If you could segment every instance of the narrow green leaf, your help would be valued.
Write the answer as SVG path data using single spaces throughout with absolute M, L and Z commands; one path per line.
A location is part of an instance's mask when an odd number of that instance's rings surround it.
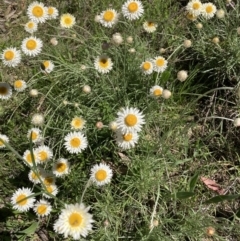
M 239 218 L 240 218 L 240 209 L 238 209 L 235 215 Z
M 193 192 L 177 192 L 176 194 L 176 198 L 181 199 L 186 199 L 195 195 Z
M 161 80 L 164 82 L 167 82 L 169 80 L 171 73 L 168 71 L 164 71 L 161 76 Z
M 34 234 L 36 230 L 38 227 L 38 222 L 34 222 L 31 226 L 26 229 L 19 232 L 19 233 L 23 233 L 29 235 Z
M 190 192 L 193 192 L 195 188 L 196 184 L 198 180 L 199 174 L 197 171 L 191 179 L 190 178 L 189 184 L 189 188 Z
M 220 196 L 216 196 L 204 202 L 205 204 L 216 203 L 224 201 L 228 201 L 236 199 L 240 197 L 240 195 L 218 195 Z

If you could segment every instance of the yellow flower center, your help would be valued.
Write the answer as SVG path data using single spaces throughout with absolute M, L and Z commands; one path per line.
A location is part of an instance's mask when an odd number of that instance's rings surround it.
M 41 206 L 40 204 L 37 208 L 37 213 L 40 215 L 44 215 L 46 213 L 47 209 L 47 205 L 43 204 Z
M 14 87 L 19 88 L 21 88 L 23 86 L 23 82 L 20 80 L 18 80 L 14 82 Z
M 2 141 L 0 141 L 0 146 L 3 146 L 4 145 Z
M 25 194 L 21 194 L 17 197 L 16 201 L 18 205 L 23 206 L 27 203 L 27 196 Z
M 138 4 L 135 2 L 133 2 L 129 4 L 128 7 L 129 12 L 133 13 L 137 11 L 138 9 Z
M 145 70 L 146 71 L 150 69 L 151 68 L 151 64 L 149 62 L 145 62 L 142 67 L 144 71 Z
M 38 154 L 39 157 L 41 161 L 43 161 L 47 160 L 48 156 L 48 155 L 46 151 L 40 151 Z
M 213 7 L 210 5 L 206 7 L 206 11 L 208 14 L 213 12 Z
M 79 138 L 75 137 L 76 138 L 71 139 L 70 144 L 72 147 L 76 148 L 80 146 L 81 142 Z
M 27 26 L 28 26 L 29 29 L 32 29 L 34 27 L 34 23 L 33 22 L 29 22 Z
M 107 68 L 109 64 L 108 61 L 108 59 L 103 58 L 99 60 L 99 65 L 103 68 Z
M 56 168 L 57 172 L 61 172 L 60 173 L 65 171 L 67 168 L 66 164 L 64 163 L 58 163 L 56 166 Z
M 27 49 L 32 50 L 36 49 L 37 45 L 37 42 L 35 40 L 31 39 L 27 41 L 26 46 Z
M 123 135 L 123 139 L 126 141 L 131 141 L 133 136 L 131 135 L 133 134 L 130 133 Z
M 70 226 L 74 228 L 74 227 L 78 227 L 81 226 L 83 220 L 82 216 L 78 213 L 72 213 L 69 217 L 68 219 Z
M 34 172 L 32 172 L 31 176 L 33 180 L 34 180 L 38 179 L 37 174 Z
M 73 22 L 71 17 L 65 17 L 64 19 L 64 23 L 67 25 L 71 25 L 72 23 Z
M 103 15 L 103 19 L 108 22 L 112 21 L 114 18 L 114 12 L 109 10 L 105 11 L 105 13 Z
M 148 27 L 150 27 L 154 26 L 154 23 L 153 22 L 149 22 L 147 23 Z
M 47 187 L 48 186 L 54 183 L 54 178 L 52 177 L 47 177 L 44 179 L 44 183 Z
M 191 20 L 196 20 L 197 18 L 197 17 L 190 13 L 188 13 L 187 16 L 188 19 Z
M 9 50 L 5 52 L 4 55 L 5 60 L 9 61 L 13 59 L 15 55 L 13 51 L 11 50 Z
M 54 13 L 54 9 L 51 7 L 49 7 L 48 10 L 48 14 L 51 15 Z
M 45 68 L 48 68 L 50 64 L 50 62 L 48 61 L 44 61 L 43 64 Z
M 165 64 L 165 60 L 163 59 L 157 59 L 156 61 L 156 65 L 159 67 L 161 67 Z
M 30 138 L 32 138 L 32 140 L 36 140 L 38 136 L 38 134 L 37 133 L 32 131 L 30 134 Z
M 104 181 L 105 180 L 107 176 L 107 172 L 104 170 L 100 170 L 96 172 L 95 175 L 96 180 L 100 181 Z
M 26 156 L 26 160 L 28 163 L 32 163 L 33 162 L 30 151 Z
M 194 2 L 196 3 L 193 3 L 192 7 L 194 10 L 198 10 L 201 6 L 202 5 L 198 2 Z
M 46 188 L 47 192 L 52 193 L 53 192 L 53 188 L 50 186 L 46 186 Z
M 4 86 L 0 86 L 0 94 L 3 95 L 7 95 L 8 93 L 8 88 Z
M 162 95 L 162 90 L 161 89 L 157 89 L 153 91 L 153 95 L 156 96 L 158 96 Z
M 35 6 L 34 8 L 33 6 L 32 13 L 35 17 L 42 17 L 44 13 L 44 11 L 42 7 L 40 6 Z
M 83 124 L 83 120 L 80 118 L 74 118 L 72 122 L 73 127 L 76 128 L 81 128 Z
M 136 125 L 137 121 L 137 119 L 136 115 L 132 114 L 128 114 L 125 118 L 124 120 L 126 125 L 131 127 L 135 125 Z

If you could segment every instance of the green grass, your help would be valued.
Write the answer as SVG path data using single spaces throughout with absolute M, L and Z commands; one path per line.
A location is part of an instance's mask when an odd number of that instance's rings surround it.
M 21 64 L 16 68 L 8 68 L 1 63 L 1 82 L 13 83 L 17 79 L 24 79 L 29 87 L 24 92 L 18 93 L 14 91 L 13 96 L 7 101 L 0 100 L 0 133 L 9 136 L 11 146 L 21 156 L 31 146 L 26 134 L 32 126 L 31 118 L 34 113 L 42 113 L 45 117 L 45 122 L 41 129 L 45 138 L 44 144 L 53 149 L 54 157 L 44 168 L 50 171 L 54 161 L 61 157 L 68 159 L 71 165 L 71 173 L 65 177 L 57 179 L 58 193 L 56 198 L 50 200 L 54 209 L 48 217 L 38 219 L 32 209 L 28 212 L 20 212 L 13 209 L 10 200 L 14 192 L 20 187 L 31 187 L 36 193 L 40 191 L 28 179 L 29 168 L 15 153 L 6 148 L 0 150 L 1 167 L 0 172 L 0 240 L 62 240 L 63 236 L 54 232 L 53 225 L 63 207 L 63 203 L 72 204 L 80 202 L 83 194 L 83 203 L 91 207 L 90 211 L 94 220 L 93 229 L 84 240 L 136 240 L 163 241 L 240 240 L 238 199 L 210 204 L 204 202 L 219 194 L 205 187 L 200 180 L 202 176 L 213 179 L 225 189 L 227 195 L 239 194 L 239 131 L 229 119 L 235 119 L 239 112 L 237 95 L 239 60 L 238 52 L 239 38 L 236 29 L 238 25 L 238 3 L 233 9 L 222 0 L 213 1 L 217 8 L 223 8 L 226 12 L 225 18 L 221 20 L 215 17 L 207 21 L 200 18 L 204 28 L 198 31 L 196 23 L 186 19 L 183 7 L 188 3 L 183 1 L 165 1 L 161 0 L 143 1 L 145 12 L 141 19 L 130 22 L 122 17 L 114 28 L 107 29 L 94 21 L 94 17 L 109 7 L 110 1 L 53 1 L 61 14 L 69 12 L 76 17 L 77 23 L 72 29 L 60 29 L 59 20 L 52 20 L 40 25 L 35 35 L 43 40 L 44 45 L 42 53 L 35 58 L 24 56 Z M 116 118 L 119 109 L 126 106 L 139 108 L 144 114 L 146 122 L 142 130 L 137 146 L 129 150 L 122 150 L 116 146 L 114 133 L 108 128 L 108 124 Z M 1 14 L 9 9 L 17 13 L 23 11 L 18 17 L 9 19 L 5 26 L 6 32 L 0 32 L 0 52 L 9 46 L 15 46 L 19 49 L 23 39 L 28 36 L 22 25 L 27 21 L 26 8 L 31 1 L 27 1 L 25 7 L 20 4 L 11 7 L 6 3 L 0 3 Z M 70 122 L 74 116 L 82 116 L 86 121 L 86 126 L 83 131 L 89 142 L 88 148 L 79 154 L 70 154 L 64 147 L 64 138 L 71 130 Z M 107 163 L 113 171 L 113 177 L 111 183 L 103 187 L 87 186 L 92 166 L 102 162 Z M 143 75 L 139 67 L 144 60 L 160 55 L 168 60 L 168 69 L 161 74 Z M 113 69 L 107 74 L 100 74 L 94 68 L 94 58 L 103 54 L 110 56 L 114 64 Z M 150 88 L 157 84 L 173 92 L 170 99 L 159 98 L 154 100 L 149 94 Z M 117 32 L 121 33 L 124 39 L 131 35 L 135 41 L 131 44 L 125 42 L 118 47 L 111 43 L 111 35 Z M 152 19 L 158 22 L 158 31 L 149 35 L 143 31 L 142 24 L 146 19 Z M 51 74 L 43 74 L 40 70 L 41 61 L 51 59 L 56 66 Z M 185 82 L 178 81 L 176 77 L 178 70 L 187 69 L 189 76 Z M 123 1 L 112 1 L 112 7 L 120 12 Z M 191 48 L 185 48 L 181 45 L 185 39 L 191 39 L 193 44 Z M 33 88 L 39 90 L 39 96 L 35 98 L 29 96 L 29 90 Z M 207 227 L 213 227 L 217 230 L 213 237 L 207 237 Z M 215 35 L 220 37 L 220 45 L 215 45 L 210 41 Z M 91 85 L 92 92 L 87 94 L 82 91 L 84 85 Z M 49 42 L 52 37 L 58 38 L 58 46 L 52 46 Z M 101 130 L 95 126 L 98 121 L 103 122 L 104 126 Z M 165 48 L 167 52 L 160 54 L 160 48 Z M 130 53 L 129 48 L 134 48 L 136 52 Z M 86 66 L 86 70 L 81 69 L 82 64 Z M 103 47 L 104 43 L 108 43 L 108 47 Z

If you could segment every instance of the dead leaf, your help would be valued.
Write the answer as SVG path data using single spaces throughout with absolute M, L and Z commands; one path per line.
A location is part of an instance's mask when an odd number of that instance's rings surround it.
M 225 193 L 225 189 L 222 189 L 220 185 L 218 184 L 213 180 L 205 177 L 201 177 L 200 180 L 210 189 L 217 192 L 219 195 L 223 195 Z
M 130 160 L 127 156 L 120 152 L 118 152 L 118 154 L 120 157 L 122 161 L 122 162 L 127 164 L 130 163 Z

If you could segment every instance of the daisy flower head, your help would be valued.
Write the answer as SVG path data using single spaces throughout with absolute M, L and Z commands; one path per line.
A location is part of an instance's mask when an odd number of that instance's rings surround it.
M 4 142 L 5 143 L 9 143 L 9 139 L 6 135 L 2 134 L 0 134 L 0 139 L 3 139 L 1 140 L 3 141 L 0 140 L 0 149 L 4 148 L 5 146 Z
M 35 204 L 33 208 L 34 212 L 36 213 L 38 217 L 41 217 L 48 216 L 52 210 L 52 208 L 51 204 L 47 201 L 43 199 L 42 199 L 37 202 Z
M 37 113 L 33 115 L 31 121 L 32 124 L 36 126 L 42 126 L 44 122 L 44 116 L 41 114 Z
M 53 167 L 52 171 L 53 169 L 53 174 L 57 176 L 57 177 L 61 177 L 65 175 L 69 174 L 70 170 L 70 166 L 68 160 L 63 158 L 61 158 L 56 162 L 54 163 Z
M 111 129 L 113 131 L 117 131 L 118 127 L 118 126 L 116 121 L 111 121 L 109 124 L 109 129 Z
M 91 169 L 91 174 L 90 178 L 94 184 L 95 183 L 97 186 L 101 186 L 110 183 L 111 179 L 113 175 L 112 170 L 108 165 L 102 163 L 94 165 Z
M 112 58 L 110 58 L 106 56 L 99 56 L 101 57 L 97 57 L 94 62 L 95 69 L 99 72 L 104 74 L 110 72 L 108 71 L 112 70 L 113 63 L 111 59 Z
M 129 132 L 125 134 L 121 134 L 123 133 L 121 131 L 117 131 L 116 141 L 118 146 L 121 148 L 125 150 L 135 147 L 135 144 L 137 144 L 139 137 L 140 136 L 136 133 L 138 132 Z
M 157 28 L 158 25 L 154 22 L 152 21 L 146 21 L 143 23 L 143 27 L 146 32 L 151 33 L 155 32 Z
M 62 14 L 60 18 L 60 26 L 63 28 L 71 28 L 75 25 L 76 21 L 75 17 L 72 15 L 68 13 L 64 14 Z
M 197 18 L 198 17 L 189 12 L 187 12 L 186 16 L 188 20 L 195 21 Z
M 134 20 L 138 19 L 143 15 L 144 11 L 143 5 L 142 5 L 141 1 L 135 0 L 129 0 L 123 4 L 122 8 L 122 12 L 125 18 L 127 18 L 129 20 Z
M 153 65 L 152 61 L 148 60 L 147 60 L 143 62 L 142 63 L 140 67 L 143 73 L 147 75 L 151 74 L 153 71 Z
M 46 170 L 42 171 L 41 176 L 42 181 L 45 186 L 54 185 L 56 180 L 56 179 L 52 172 L 48 171 L 44 171 Z
M 56 19 L 58 17 L 59 13 L 57 9 L 57 8 L 50 6 L 51 7 L 47 7 L 48 20 L 49 19 Z
M 64 239 L 70 236 L 75 240 L 79 240 L 81 237 L 85 237 L 89 234 L 87 233 L 92 230 L 92 223 L 95 221 L 92 219 L 92 215 L 88 212 L 90 208 L 91 207 L 87 207 L 82 203 L 78 204 L 77 202 L 77 204 L 73 204 L 65 205 L 65 207 L 61 212 L 58 219 L 55 222 L 53 228 L 55 232 L 64 235 Z
M 26 150 L 23 155 L 23 159 L 25 160 L 24 164 L 28 164 L 28 165 L 32 166 L 34 165 L 34 161 L 36 166 L 39 162 L 38 155 L 37 157 L 35 149 L 33 149 L 33 159 L 30 151 L 31 150 Z
M 188 77 L 188 72 L 184 70 L 182 70 L 178 72 L 177 75 L 177 79 L 182 82 L 184 82 Z
M 20 188 L 12 195 L 11 200 L 11 202 L 13 206 L 13 208 L 19 211 L 27 211 L 31 208 L 33 207 L 35 201 L 35 197 L 28 197 L 35 194 L 30 190 L 32 189 L 26 188 Z
M 108 9 L 104 11 L 100 14 L 100 18 L 99 22 L 105 27 L 110 28 L 112 27 L 117 23 L 119 15 L 116 11 L 117 10 L 112 9 Z
M 4 65 L 10 67 L 16 67 L 21 61 L 21 52 L 15 48 L 11 47 L 10 48 L 6 48 L 1 55 L 1 59 L 2 59 Z
M 37 56 L 40 52 L 41 54 L 41 52 L 43 45 L 42 40 L 33 36 L 30 37 L 26 38 L 22 41 L 22 43 L 21 48 L 25 55 L 32 56 Z
M 51 199 L 52 197 L 51 195 L 55 196 L 56 196 L 59 190 L 58 189 L 56 185 L 54 184 L 49 185 L 45 186 L 45 190 L 44 190 L 45 192 L 43 194 L 44 197 L 48 199 Z M 48 194 L 52 194 L 50 195 Z
M 77 132 L 75 131 L 67 134 L 64 139 L 65 142 L 64 145 L 67 150 L 68 151 L 73 154 L 73 153 L 77 154 L 82 152 L 85 148 L 86 149 L 88 144 L 87 139 L 81 132 Z
M 29 91 L 29 95 L 32 97 L 37 97 L 38 95 L 39 94 L 37 89 L 32 89 Z
M 36 171 L 30 170 L 29 174 L 28 172 L 28 177 L 31 182 L 35 184 L 39 184 L 41 181 L 40 180 L 41 176 L 39 175 L 41 175 L 39 171 Z
M 15 81 L 14 81 L 13 85 L 15 90 L 18 92 L 20 92 L 24 91 L 27 87 L 27 85 L 25 81 L 21 80 L 17 80 Z
M 87 94 L 89 94 L 91 91 L 91 87 L 88 85 L 84 85 L 82 89 L 83 92 Z
M 10 98 L 12 95 L 12 89 L 8 83 L 0 83 L 0 100 L 3 99 L 1 100 L 6 100 Z
M 28 6 L 27 10 L 27 14 L 29 18 L 37 23 L 44 23 L 47 19 L 48 18 L 47 9 L 44 5 L 43 3 L 35 1 Z
M 192 0 L 189 2 L 188 3 L 186 7 L 187 12 L 191 14 L 196 17 L 200 15 L 202 11 L 202 5 L 201 1 L 197 0 Z
M 41 71 L 44 73 L 51 73 L 53 71 L 54 67 L 54 65 L 52 61 L 46 60 L 47 61 L 43 61 L 41 64 Z
M 215 5 L 209 2 L 210 3 L 204 3 L 202 6 L 202 16 L 206 18 L 206 19 L 210 19 L 210 18 L 214 17 L 215 14 L 217 10 Z
M 32 34 L 32 33 L 36 32 L 38 28 L 38 24 L 35 22 L 30 20 L 30 21 L 26 23 L 24 27 L 25 31 Z
M 123 38 L 121 34 L 120 33 L 116 33 L 112 35 L 112 40 L 113 44 L 117 45 L 117 46 L 123 43 Z
M 169 99 L 170 98 L 172 94 L 171 91 L 170 91 L 166 89 L 164 89 L 162 95 L 163 98 L 165 99 Z
M 39 164 L 44 164 L 53 157 L 53 153 L 51 149 L 47 146 L 46 145 L 42 145 L 37 148 L 36 149 L 36 154 L 39 161 Z
M 161 96 L 162 96 L 163 90 L 163 88 L 157 85 L 153 86 L 150 90 L 150 95 L 155 98 L 157 98 Z
M 131 108 L 127 107 L 126 108 L 122 108 L 117 114 L 117 116 L 118 116 L 116 120 L 118 127 L 124 135 L 125 134 L 129 132 L 137 132 L 141 131 L 142 125 L 145 123 L 144 116 L 137 108 L 129 107 Z
M 71 122 L 70 125 L 71 123 L 71 128 L 75 130 L 82 130 L 84 128 L 86 121 L 81 117 L 74 117 Z
M 28 130 L 27 136 L 29 140 L 31 139 L 33 143 L 36 143 L 42 140 L 42 136 L 41 133 L 42 133 L 40 129 L 38 128 L 30 128 L 32 129 Z
M 155 57 L 152 61 L 153 61 L 153 65 L 154 71 L 159 72 L 157 73 L 161 73 L 164 72 L 167 67 L 168 62 L 165 58 L 161 56 L 159 56 Z

